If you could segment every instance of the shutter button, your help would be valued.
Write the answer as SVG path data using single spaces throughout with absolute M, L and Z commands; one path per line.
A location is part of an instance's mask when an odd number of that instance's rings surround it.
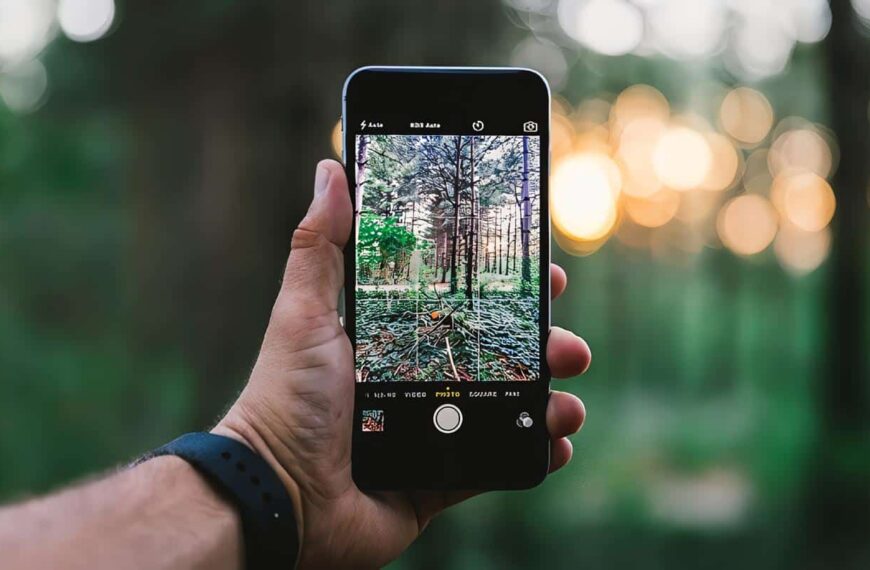
M 458 407 L 452 404 L 445 404 L 438 407 L 435 411 L 433 417 L 433 421 L 436 428 L 441 432 L 447 434 L 454 433 L 461 427 L 463 420 L 462 414 Z

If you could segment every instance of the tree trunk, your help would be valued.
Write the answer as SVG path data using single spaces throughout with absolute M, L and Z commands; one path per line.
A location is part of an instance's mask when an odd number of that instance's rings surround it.
M 360 218 L 363 201 L 365 170 L 367 156 L 368 138 L 366 135 L 360 135 L 357 152 L 356 167 L 355 212 L 354 210 L 355 221 L 354 225 L 355 229 L 355 243 L 357 243 L 359 238 L 359 232 Z
M 474 137 L 470 137 L 470 200 L 471 212 L 469 222 L 469 230 L 468 249 L 466 253 L 466 274 L 465 278 L 466 292 L 466 298 L 471 299 L 473 295 L 473 285 L 475 257 L 475 253 L 477 249 L 477 241 L 475 229 L 475 218 L 476 214 L 475 203 L 476 199 L 475 192 L 475 172 Z
M 442 262 L 442 273 L 440 283 L 446 283 L 447 279 L 448 261 L 448 253 L 449 245 L 448 243 L 449 239 L 448 235 L 446 231 L 444 231 L 444 244 L 442 249 L 443 253 Z
M 868 389 L 866 353 L 868 342 L 866 314 L 868 235 L 866 192 L 870 157 L 870 135 L 866 118 L 867 102 L 870 97 L 870 61 L 867 57 L 868 43 L 862 33 L 862 24 L 856 20 L 849 0 L 831 0 L 832 28 L 827 37 L 827 63 L 833 124 L 843 154 L 833 184 L 838 197 L 837 214 L 832 225 L 833 239 L 828 297 L 827 356 L 826 365 L 817 376 L 816 392 L 820 430 L 809 465 L 813 468 L 805 492 L 805 520 L 795 541 L 806 549 L 796 548 L 794 563 L 806 568 L 867 568 L 870 552 L 870 487 L 855 461 L 867 457 L 870 426 L 870 394 Z
M 530 285 L 531 277 L 530 242 L 531 208 L 531 204 L 529 192 L 529 156 L 528 137 L 523 135 L 523 161 L 522 184 L 520 202 L 520 206 L 522 214 L 521 223 L 522 257 L 522 289 L 528 289 Z
M 461 137 L 457 136 L 455 139 L 456 148 L 454 162 L 455 166 L 453 204 L 454 212 L 454 220 L 450 267 L 450 293 L 455 294 L 457 290 L 457 247 L 459 235 L 460 192 L 461 176 Z
M 416 216 L 416 199 L 411 202 L 412 207 L 411 212 L 410 232 L 416 236 L 415 232 Z M 406 279 L 410 279 L 411 264 L 410 260 L 407 265 Z M 409 260 L 412 256 L 413 254 L 409 255 Z
M 498 263 L 497 274 L 502 274 L 503 265 L 502 246 L 502 229 L 503 225 L 501 215 L 500 217 L 500 212 L 497 212 L 497 224 L 498 222 L 496 237 L 496 254 L 498 259 Z
M 513 227 L 512 252 L 511 258 L 512 260 L 512 266 L 511 273 L 516 273 L 517 267 L 517 248 L 519 229 L 519 217 L 517 214 L 517 210 L 511 208 L 512 213 L 511 216 L 511 222 Z

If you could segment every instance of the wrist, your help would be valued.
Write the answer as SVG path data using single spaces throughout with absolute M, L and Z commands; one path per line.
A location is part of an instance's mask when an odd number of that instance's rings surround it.
M 159 493 L 148 493 L 148 503 L 142 507 L 140 522 L 144 525 L 171 528 L 187 537 L 191 537 L 186 546 L 188 554 L 181 557 L 189 562 L 191 567 L 224 568 L 240 568 L 242 564 L 242 540 L 241 519 L 231 503 L 221 496 L 201 474 L 183 459 L 171 455 L 154 458 L 137 466 L 132 472 L 138 480 L 136 486 L 148 488 L 157 485 L 163 490 Z

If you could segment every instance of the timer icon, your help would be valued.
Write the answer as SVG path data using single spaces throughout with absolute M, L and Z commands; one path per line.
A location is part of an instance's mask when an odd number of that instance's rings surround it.
M 479 132 L 483 130 L 485 125 L 483 121 L 479 120 L 472 122 L 472 128 L 475 132 Z

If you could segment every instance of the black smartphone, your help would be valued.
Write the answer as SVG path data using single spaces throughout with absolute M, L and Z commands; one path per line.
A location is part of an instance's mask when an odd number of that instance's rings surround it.
M 526 489 L 542 482 L 549 468 L 549 441 L 545 419 L 550 377 L 544 350 L 550 323 L 550 263 L 548 197 L 550 98 L 547 82 L 535 71 L 512 68 L 441 68 L 367 67 L 350 74 L 343 91 L 344 156 L 354 209 L 354 227 L 346 254 L 344 324 L 354 347 L 356 384 L 353 429 L 352 473 L 359 488 L 370 490 Z

